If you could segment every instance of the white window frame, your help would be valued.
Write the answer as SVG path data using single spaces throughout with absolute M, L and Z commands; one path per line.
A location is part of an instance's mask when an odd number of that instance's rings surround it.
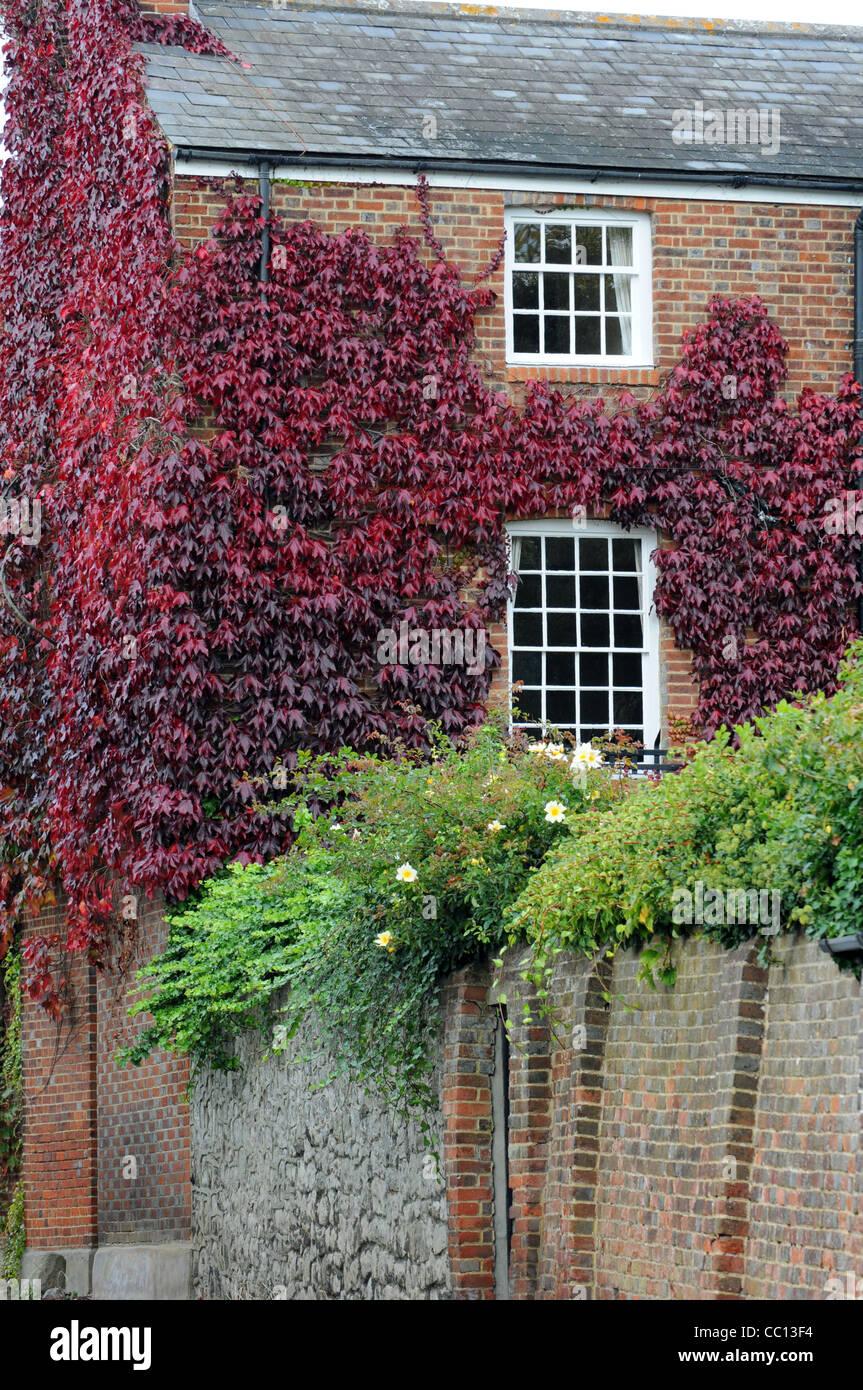
M 642 629 L 644 645 L 641 650 L 644 748 L 646 754 L 652 749 L 657 735 L 662 746 L 660 647 L 659 621 L 653 600 L 658 572 L 650 555 L 658 548 L 659 540 L 656 532 L 648 528 L 633 528 L 629 530 L 606 521 L 590 519 L 535 519 L 509 523 L 506 528 L 510 563 L 512 569 L 512 539 L 521 536 L 592 536 L 639 541 L 641 545 L 642 585 Z M 508 672 L 510 692 L 509 716 L 512 720 L 512 698 L 514 638 L 514 595 L 510 596 L 507 607 Z M 606 649 L 632 655 L 639 653 L 639 648 Z M 542 647 L 543 653 L 563 649 Z
M 510 208 L 505 211 L 505 283 L 506 359 L 508 365 L 549 365 L 581 367 L 602 366 L 626 369 L 649 369 L 654 366 L 653 337 L 651 227 L 649 214 L 603 209 L 574 210 L 541 214 L 528 209 Z M 633 256 L 633 272 L 631 276 L 632 310 L 632 352 L 626 356 L 584 356 L 572 354 L 546 354 L 516 353 L 514 347 L 514 317 L 512 289 L 513 270 L 530 268 L 515 262 L 515 224 L 525 222 L 536 224 L 565 224 L 573 226 L 605 224 L 627 225 L 632 228 Z M 567 267 L 557 266 L 549 268 L 564 272 Z

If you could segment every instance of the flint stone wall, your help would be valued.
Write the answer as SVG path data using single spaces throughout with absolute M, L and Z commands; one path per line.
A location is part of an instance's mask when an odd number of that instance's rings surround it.
M 328 1074 L 325 1059 L 297 1060 L 310 1051 L 310 1035 L 297 1037 L 280 1056 L 265 1056 L 260 1036 L 247 1034 L 237 1043 L 241 1070 L 231 1073 L 202 1072 L 196 1082 L 191 1105 L 192 1190 L 194 1262 L 193 1297 L 234 1300 L 434 1300 L 450 1298 L 446 1196 L 416 1121 L 407 1125 L 377 1098 L 340 1079 L 318 1090 L 311 1089 Z

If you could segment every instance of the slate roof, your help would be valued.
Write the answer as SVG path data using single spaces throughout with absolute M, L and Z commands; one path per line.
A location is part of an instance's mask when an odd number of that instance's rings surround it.
M 554 166 L 562 170 L 670 171 L 863 180 L 863 29 L 765 23 L 616 17 L 391 0 L 301 0 L 289 9 L 261 3 L 210 3 L 200 0 L 191 11 L 249 65 L 146 44 L 148 98 L 167 137 L 178 150 L 264 152 L 334 160 L 453 167 L 467 160 L 490 166 Z M 759 144 L 677 144 L 672 140 L 673 112 L 699 103 L 718 110 L 757 107 L 780 113 L 781 147 L 772 156 Z

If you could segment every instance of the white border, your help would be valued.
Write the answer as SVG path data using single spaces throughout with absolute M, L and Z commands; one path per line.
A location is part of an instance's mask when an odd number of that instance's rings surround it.
M 572 210 L 557 209 L 546 214 L 529 208 L 508 207 L 504 211 L 504 225 L 506 233 L 504 306 L 506 333 L 506 364 L 514 366 L 606 367 L 626 371 L 653 368 L 653 325 L 651 227 L 649 214 L 599 208 Z M 618 223 L 633 228 L 632 316 L 633 352 L 626 356 L 586 356 L 566 354 L 532 354 L 514 352 L 514 318 L 512 300 L 512 271 L 518 267 L 514 259 L 515 241 L 512 229 L 516 222 L 580 225 L 602 223 Z
M 527 172 L 517 175 L 493 175 L 425 170 L 430 187 L 493 191 L 621 197 L 780 205 L 862 207 L 863 190 L 857 193 L 754 185 L 736 188 L 717 183 L 663 182 L 660 176 L 643 180 L 620 178 L 611 179 L 544 176 Z M 272 178 L 311 183 L 343 183 L 389 187 L 415 187 L 417 179 L 416 168 L 394 166 L 373 170 L 346 165 L 331 168 L 284 163 L 272 167 Z M 235 160 L 175 157 L 173 170 L 177 176 L 228 177 L 234 172 L 249 171 L 249 177 L 257 177 L 258 160 L 244 153 Z
M 643 595 L 643 630 L 646 644 L 642 649 L 644 738 L 644 754 L 653 748 L 657 732 L 662 746 L 660 649 L 659 621 L 652 601 L 658 573 L 650 556 L 659 546 L 658 533 L 646 528 L 626 529 L 613 523 L 597 519 L 574 520 L 556 519 L 535 519 L 506 523 L 508 544 L 513 536 L 545 534 L 575 536 L 590 534 L 641 540 L 642 549 Z M 511 704 L 513 638 L 513 601 L 510 597 L 507 607 L 508 686 L 510 690 L 510 718 Z

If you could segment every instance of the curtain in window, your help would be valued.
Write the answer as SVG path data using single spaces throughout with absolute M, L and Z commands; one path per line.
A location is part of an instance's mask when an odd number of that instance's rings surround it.
M 612 266 L 629 264 L 632 241 L 631 229 L 608 225 L 607 230 L 609 253 L 609 262 Z M 622 314 L 631 315 L 631 277 L 627 274 L 615 274 L 613 278 L 618 310 Z M 620 317 L 623 354 L 628 355 L 632 353 L 632 317 Z

